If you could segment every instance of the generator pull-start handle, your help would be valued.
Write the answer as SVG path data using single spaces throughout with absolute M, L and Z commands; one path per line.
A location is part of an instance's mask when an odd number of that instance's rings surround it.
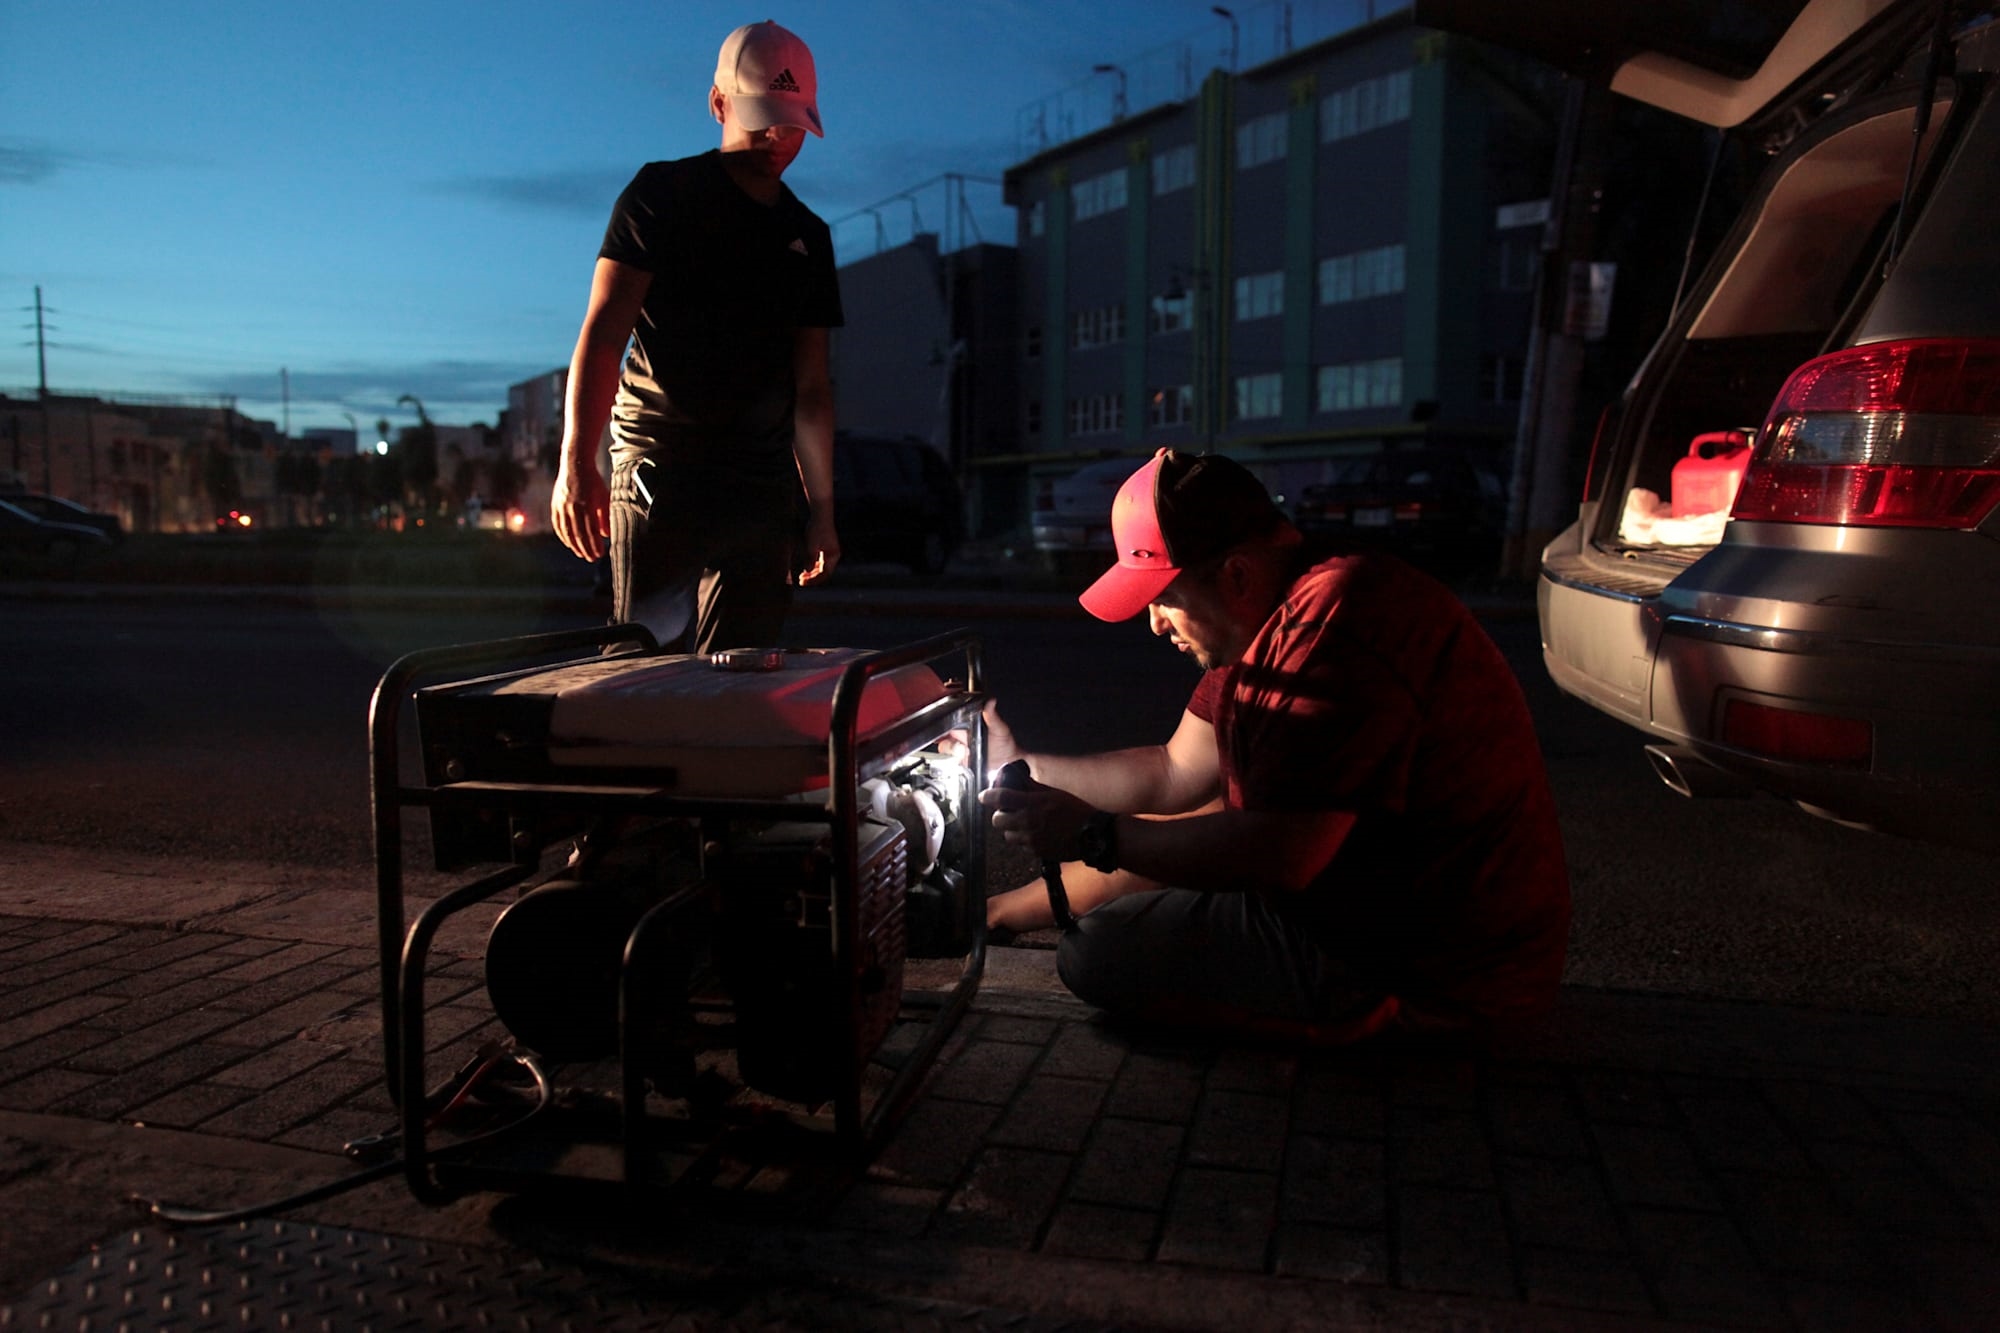
M 1075 927 L 1076 919 L 1071 909 L 1061 875 L 1060 862 L 1052 857 L 1042 861 L 1042 870 L 1055 925 L 1065 932 Z M 1016 759 L 1002 766 L 993 784 L 1000 789 L 1023 790 L 1034 784 L 1027 763 L 1024 759 Z

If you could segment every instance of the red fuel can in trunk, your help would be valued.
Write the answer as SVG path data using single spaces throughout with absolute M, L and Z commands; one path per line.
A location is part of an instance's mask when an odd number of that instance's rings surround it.
M 1674 517 L 1729 511 L 1750 461 L 1751 433 L 1742 429 L 1698 434 L 1690 444 L 1688 455 L 1676 463 L 1671 474 L 1672 510 Z

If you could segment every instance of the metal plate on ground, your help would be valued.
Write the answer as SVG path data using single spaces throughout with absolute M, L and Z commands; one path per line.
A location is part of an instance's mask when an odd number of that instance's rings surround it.
M 374 1232 L 269 1221 L 204 1231 L 170 1232 L 151 1227 L 122 1234 L 0 1309 L 0 1330 L 297 1330 L 315 1333 L 359 1333 L 363 1330 L 699 1330 L 712 1328 L 1065 1330 L 1102 1327 L 958 1303 L 886 1296 L 834 1287 L 808 1278 L 797 1287 L 773 1287 L 761 1279 L 717 1274 L 651 1283 L 630 1271 L 547 1263 L 533 1255 L 414 1240 Z

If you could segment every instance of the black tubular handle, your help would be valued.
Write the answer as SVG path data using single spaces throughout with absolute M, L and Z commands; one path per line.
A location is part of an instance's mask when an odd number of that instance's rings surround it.
M 1067 931 L 1075 927 L 1076 923 L 1062 879 L 1060 862 L 1052 857 L 1042 861 L 1043 875 L 1055 924 L 1060 930 Z M 1027 762 L 1017 758 L 1003 766 L 995 778 L 995 787 L 1022 791 L 1033 784 Z

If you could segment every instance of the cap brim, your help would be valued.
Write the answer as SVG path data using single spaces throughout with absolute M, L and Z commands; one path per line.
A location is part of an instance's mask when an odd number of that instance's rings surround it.
M 1143 568 L 1134 568 L 1119 564 L 1112 567 L 1079 596 L 1079 601 L 1086 611 L 1098 619 L 1111 622 L 1127 620 L 1143 611 L 1171 584 L 1181 571 L 1175 567 L 1162 565 Z
M 739 122 L 748 129 L 761 130 L 779 126 L 794 126 L 824 138 L 816 105 L 793 97 L 735 94 L 730 99 Z

